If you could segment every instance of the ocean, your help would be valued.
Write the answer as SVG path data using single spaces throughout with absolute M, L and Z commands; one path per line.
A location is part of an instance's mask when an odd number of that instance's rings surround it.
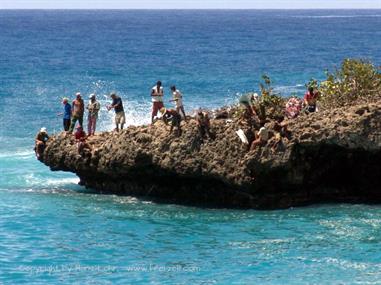
M 75 10 L 0 10 L 0 284 L 309 284 L 381 284 L 381 207 L 377 205 L 319 205 L 275 211 L 204 209 L 174 205 L 158 204 L 130 197 L 96 194 L 77 185 L 78 178 L 71 173 L 53 172 L 36 160 L 32 149 L 36 132 L 43 126 L 52 134 L 61 131 L 62 119 L 56 115 L 62 111 L 61 97 L 73 98 L 78 90 L 86 97 L 95 91 L 102 105 L 98 130 L 111 130 L 113 114 L 104 108 L 111 102 L 107 94 L 115 90 L 124 100 L 128 125 L 147 124 L 150 120 L 150 90 L 158 79 L 164 83 L 166 104 L 170 106 L 169 86 L 175 84 L 183 93 L 186 112 L 190 113 L 199 108 L 214 108 L 235 103 L 242 92 L 257 91 L 261 76 L 264 72 L 271 77 L 275 90 L 284 95 L 302 95 L 310 78 L 323 79 L 325 70 L 334 70 L 344 58 L 364 58 L 381 65 L 381 10 L 185 10 Z

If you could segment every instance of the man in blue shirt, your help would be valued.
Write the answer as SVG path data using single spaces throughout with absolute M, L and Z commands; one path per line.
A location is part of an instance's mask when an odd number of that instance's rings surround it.
M 59 116 L 63 116 L 63 126 L 65 131 L 68 131 L 70 127 L 71 119 L 71 106 L 68 102 L 68 100 L 67 98 L 63 98 L 62 105 L 63 103 L 64 109 L 63 107 L 63 112 L 58 114 Z

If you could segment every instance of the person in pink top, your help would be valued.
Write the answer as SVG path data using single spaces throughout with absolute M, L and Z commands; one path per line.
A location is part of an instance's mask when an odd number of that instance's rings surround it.
M 88 135 L 91 136 L 95 134 L 96 127 L 96 123 L 98 118 L 98 114 L 100 109 L 100 104 L 96 99 L 96 95 L 94 94 L 92 94 L 89 96 L 90 100 L 86 108 L 87 108 L 88 112 Z

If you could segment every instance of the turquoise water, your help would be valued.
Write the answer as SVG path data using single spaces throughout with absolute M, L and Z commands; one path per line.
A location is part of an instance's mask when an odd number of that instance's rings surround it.
M 380 218 L 381 208 L 362 205 L 318 206 L 278 211 L 251 211 L 209 210 L 170 205 L 158 205 L 126 197 L 106 196 L 77 192 L 72 190 L 53 189 L 1 191 L 1 234 L 0 256 L 3 273 L 0 279 L 6 283 L 39 284 L 43 281 L 55 284 L 88 284 L 95 280 L 101 284 L 273 284 L 377 284 L 381 278 L 381 266 L 379 248 L 381 240 Z
M 311 77 L 322 78 L 324 69 L 333 67 L 346 57 L 366 57 L 381 65 L 381 10 L 348 11 L 49 11 L 0 11 L 0 275 L 0 284 L 129 284 L 381 284 L 381 207 L 364 205 L 322 205 L 277 211 L 246 211 L 202 209 L 172 205 L 162 205 L 127 197 L 96 195 L 77 186 L 78 179 L 70 173 L 53 172 L 35 160 L 32 150 L 34 134 L 43 125 L 51 132 L 59 132 L 62 122 L 55 114 L 61 110 L 59 102 L 62 95 L 71 97 L 78 90 L 85 94 L 96 91 L 104 107 L 109 100 L 103 96 L 114 89 L 121 95 L 126 105 L 129 125 L 149 122 L 149 89 L 159 78 L 164 82 L 168 96 L 168 86 L 173 83 L 183 90 L 187 111 L 203 106 L 211 108 L 234 102 L 241 93 L 257 89 L 258 80 L 263 72 L 270 73 L 276 89 L 286 95 L 304 93 L 304 85 Z M 100 115 L 100 130 L 112 129 L 112 115 L 103 108 Z

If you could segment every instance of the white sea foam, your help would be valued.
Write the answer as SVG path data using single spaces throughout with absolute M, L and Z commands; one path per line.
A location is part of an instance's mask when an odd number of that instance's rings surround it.
M 9 151 L 0 153 L 0 158 L 11 158 L 24 159 L 28 159 L 34 156 L 34 154 L 33 150 L 27 150 L 23 149 L 21 150 Z
M 56 187 L 69 184 L 78 184 L 79 180 L 79 178 L 75 177 L 68 177 L 62 178 L 62 177 L 42 179 L 42 178 L 37 176 L 33 173 L 29 173 L 24 176 L 24 178 L 26 183 L 30 186 L 35 186 L 39 185 L 52 187 Z
M 275 86 L 274 89 L 275 92 L 279 92 L 282 95 L 289 96 L 287 95 L 297 94 L 304 90 L 304 85 L 302 84 L 297 84 L 295 85 Z

